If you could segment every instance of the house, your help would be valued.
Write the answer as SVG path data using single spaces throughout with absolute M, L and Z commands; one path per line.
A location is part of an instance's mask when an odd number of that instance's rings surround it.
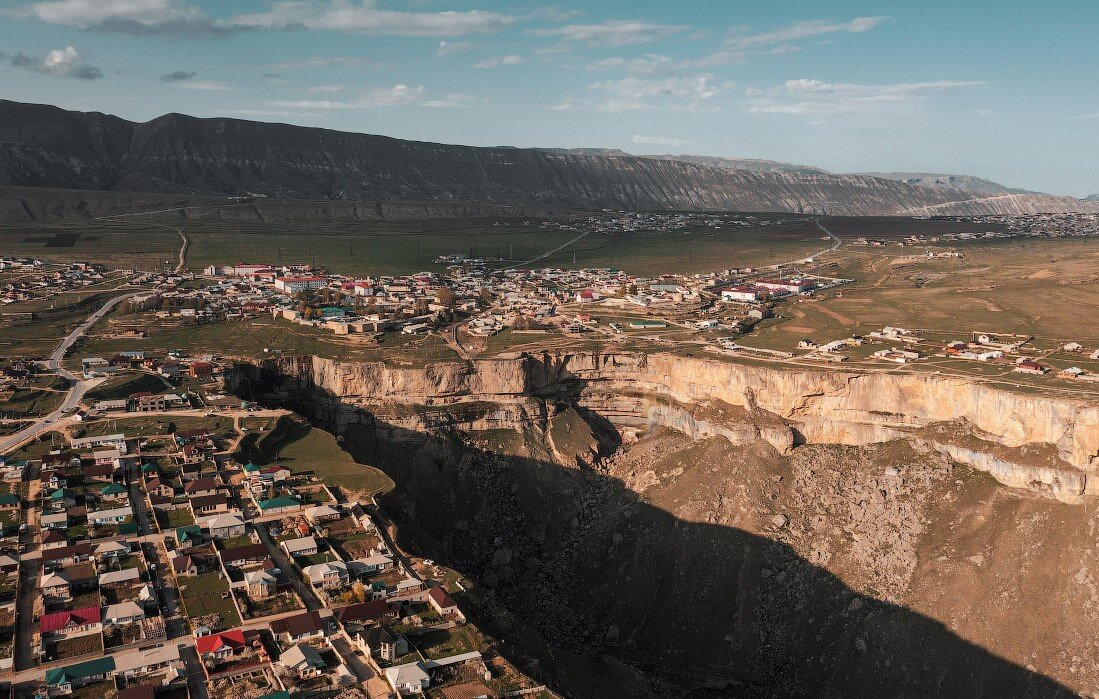
M 43 530 L 64 530 L 68 528 L 68 512 L 64 511 L 55 513 L 43 513 L 40 517 L 40 525 Z
M 349 575 L 347 565 L 339 561 L 331 561 L 304 567 L 302 571 L 308 581 L 315 587 L 328 590 L 335 589 L 345 586 L 349 581 Z
M 146 489 L 150 496 L 168 499 L 172 498 L 175 492 L 173 487 L 158 477 L 153 477 L 146 480 Z
M 320 654 L 316 649 L 308 645 L 300 644 L 292 647 L 282 654 L 278 662 L 289 671 L 297 674 L 301 679 L 319 676 L 327 666 Z
M 217 494 L 194 497 L 189 500 L 190 506 L 195 517 L 197 518 L 203 515 L 209 515 L 227 512 L 229 508 L 228 500 L 226 495 L 222 493 Z
M 75 688 L 108 679 L 114 675 L 116 668 L 114 656 L 107 656 L 63 667 L 46 670 L 45 681 L 50 688 L 56 688 L 62 693 L 70 693 Z
M 96 511 L 88 513 L 88 522 L 95 525 L 100 525 L 119 524 L 132 517 L 133 513 L 131 508 L 128 504 L 123 507 Z
M 184 492 L 188 497 L 205 496 L 213 495 L 219 492 L 219 483 L 213 478 L 206 477 L 196 479 L 189 482 L 184 485 Z
M 369 575 L 386 570 L 394 566 L 394 559 L 386 554 L 376 553 L 360 559 L 356 559 L 349 563 L 349 568 L 353 563 L 356 573 L 360 575 Z
M 409 652 L 407 640 L 400 634 L 395 635 L 383 626 L 375 626 L 363 630 L 355 635 L 355 640 L 361 652 L 371 657 L 390 662 Z
M 129 624 L 143 621 L 146 617 L 144 610 L 141 606 L 132 601 L 126 601 L 121 603 L 107 606 L 102 617 L 105 624 Z
M 430 687 L 430 678 L 428 674 L 419 663 L 410 663 L 386 668 L 385 673 L 386 680 L 395 692 L 403 696 L 421 693 Z
M 305 517 L 314 524 L 319 525 L 328 522 L 339 520 L 341 516 L 340 512 L 327 505 L 319 505 L 305 510 Z
M 249 572 L 245 574 L 244 579 L 247 591 L 247 595 L 254 600 L 263 600 L 275 594 L 277 590 L 277 578 L 270 572 L 261 569 Z
M 39 632 L 44 636 L 48 634 L 63 636 L 74 636 L 89 633 L 99 633 L 101 626 L 101 618 L 99 606 L 94 606 L 68 611 L 60 611 L 42 615 L 39 620 Z
M 363 623 L 377 623 L 386 620 L 394 620 L 399 617 L 400 604 L 392 604 L 383 600 L 375 600 L 337 608 L 333 611 L 335 617 L 342 625 L 354 622 Z
M 0 553 L 0 573 L 14 573 L 18 571 L 19 567 L 19 560 L 9 555 Z
M 116 663 L 116 675 L 124 677 L 137 677 L 149 674 L 166 668 L 179 667 L 181 658 L 178 644 L 169 643 L 155 648 L 136 653 L 121 653 L 114 656 Z M 119 699 L 123 699 L 120 693 Z
M 100 587 L 107 587 L 115 585 L 126 585 L 140 580 L 141 574 L 140 569 L 134 567 L 121 570 L 109 571 L 99 575 L 98 580 Z
M 89 560 L 94 552 L 91 544 L 82 542 L 63 547 L 43 551 L 41 557 L 44 566 L 48 569 L 67 566 Z
M 427 590 L 427 600 L 429 604 L 444 620 L 457 619 L 464 620 L 464 616 L 450 595 L 440 586 L 433 586 Z
M 112 483 L 105 486 L 99 490 L 99 496 L 102 500 L 110 502 L 126 502 L 129 498 L 129 494 L 127 489 L 122 484 Z
M 90 481 L 95 482 L 111 482 L 114 476 L 115 468 L 110 464 L 92 464 L 82 468 L 82 473 L 85 483 Z
M 212 557 L 202 554 L 186 554 L 177 556 L 172 559 L 173 572 L 177 575 L 183 575 L 194 576 L 206 572 L 214 567 L 214 562 Z
M 284 540 L 281 544 L 287 554 L 294 558 L 315 555 L 318 551 L 318 546 L 317 542 L 313 536 L 309 536 L 300 538 Z
M 55 510 L 63 510 L 71 508 L 76 505 L 76 494 L 64 487 L 61 487 L 51 492 L 47 497 L 46 505 Z
M 176 528 L 175 536 L 177 541 L 177 547 L 180 549 L 187 549 L 203 543 L 204 539 L 202 529 L 197 525 L 190 525 Z
M 63 547 L 68 545 L 69 541 L 66 535 L 57 529 L 44 530 L 41 539 L 41 549 L 46 550 Z
M 240 653 L 245 649 L 246 645 L 243 631 L 239 628 L 196 638 L 196 650 L 202 660 L 217 659 L 224 659 Z
M 302 504 L 294 498 L 289 496 L 281 496 L 261 501 L 257 503 L 262 515 L 267 515 L 282 514 L 296 512 L 302 509 Z
M 296 643 L 306 640 L 323 637 L 326 633 L 324 621 L 317 611 L 310 611 L 273 621 L 270 624 L 272 632 L 276 637 L 291 643 Z
M 262 543 L 253 544 L 224 549 L 220 553 L 221 560 L 224 565 L 241 567 L 246 565 L 261 563 L 270 556 L 270 552 L 266 545 Z
M 40 579 L 39 588 L 44 596 L 62 599 L 69 599 L 71 596 L 71 589 L 69 580 L 62 569 L 62 571 L 43 573 Z
M 0 495 L 0 511 L 4 511 L 17 510 L 20 506 L 21 501 L 18 495 L 8 493 Z
M 93 555 L 96 560 L 101 562 L 107 559 L 111 559 L 116 561 L 121 557 L 130 553 L 130 548 L 128 544 L 116 541 L 110 541 L 96 545 L 93 551 Z
M 1048 370 L 1045 366 L 1029 360 L 1020 360 L 1014 367 L 1013 371 L 1021 373 L 1040 375 L 1046 374 Z
M 243 536 L 246 532 L 245 521 L 235 514 L 228 513 L 216 515 L 212 517 L 197 519 L 197 525 L 208 532 L 210 537 L 214 539 L 228 539 Z

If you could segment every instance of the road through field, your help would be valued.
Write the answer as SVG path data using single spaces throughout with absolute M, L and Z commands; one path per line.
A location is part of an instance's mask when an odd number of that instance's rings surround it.
M 122 295 L 111 298 L 90 315 L 61 341 L 46 363 L 48 369 L 52 370 L 71 383 L 66 398 L 56 410 L 40 418 L 26 428 L 6 437 L 0 438 L 0 454 L 7 452 L 36 437 L 47 428 L 51 428 L 76 408 L 86 392 L 98 384 L 99 380 L 88 380 L 69 371 L 62 364 L 66 351 L 96 323 L 114 308 L 125 300 L 149 292 L 142 291 Z

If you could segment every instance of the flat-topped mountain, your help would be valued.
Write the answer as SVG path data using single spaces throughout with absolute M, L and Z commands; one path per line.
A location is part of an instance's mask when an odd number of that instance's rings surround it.
M 980 197 L 961 189 L 935 189 L 882 178 L 814 172 L 756 171 L 650 157 L 503 147 L 477 147 L 410 141 L 380 136 L 224 118 L 203 119 L 172 113 L 140 124 L 105 114 L 68 111 L 52 106 L 0 101 L 0 185 L 33 187 L 225 196 L 256 196 L 345 201 L 443 201 L 582 209 L 787 211 L 846 215 L 977 214 L 1099 210 L 1099 204 L 1063 197 L 1027 194 Z

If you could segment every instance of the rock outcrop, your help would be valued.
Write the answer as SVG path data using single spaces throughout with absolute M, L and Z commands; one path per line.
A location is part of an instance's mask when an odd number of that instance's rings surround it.
M 612 209 L 641 210 L 772 211 L 842 215 L 881 215 L 931 211 L 941 215 L 1099 210 L 1099 205 L 1067 197 L 1040 195 L 980 195 L 958 189 L 924 187 L 882 178 L 803 171 L 729 168 L 712 164 L 614 154 L 497 147 L 474 147 L 407 141 L 387 137 L 222 118 L 202 119 L 172 113 L 141 124 L 98 113 L 69 112 L 55 107 L 0 101 L 0 185 L 195 195 L 221 195 L 352 202 L 437 201 L 585 210 Z
M 422 368 L 399 368 L 380 363 L 351 363 L 313 357 L 282 358 L 262 363 L 262 378 L 255 367 L 242 367 L 237 380 L 254 379 L 284 392 L 313 391 L 312 405 L 325 421 L 342 429 L 364 408 L 390 423 L 416 432 L 451 425 L 465 430 L 529 427 L 544 431 L 555 401 L 574 404 L 624 431 L 666 426 L 696 438 L 721 437 L 738 446 L 762 439 L 784 455 L 800 444 L 866 445 L 897 439 L 916 439 L 953 459 L 990 474 L 1007 485 L 1046 493 L 1067 502 L 1076 502 L 1091 492 L 1088 476 L 1099 469 L 1099 405 L 1084 400 L 1006 391 L 980 383 L 933 375 L 784 370 L 766 366 L 664 354 L 548 353 L 515 358 L 432 364 Z M 964 427 L 927 433 L 921 431 L 939 424 Z

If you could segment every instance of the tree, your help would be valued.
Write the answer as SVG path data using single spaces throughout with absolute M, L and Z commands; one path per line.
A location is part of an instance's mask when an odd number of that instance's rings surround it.
M 456 294 L 449 288 L 442 287 L 436 291 L 436 301 L 441 305 L 443 305 L 449 308 L 453 308 L 457 298 Z

